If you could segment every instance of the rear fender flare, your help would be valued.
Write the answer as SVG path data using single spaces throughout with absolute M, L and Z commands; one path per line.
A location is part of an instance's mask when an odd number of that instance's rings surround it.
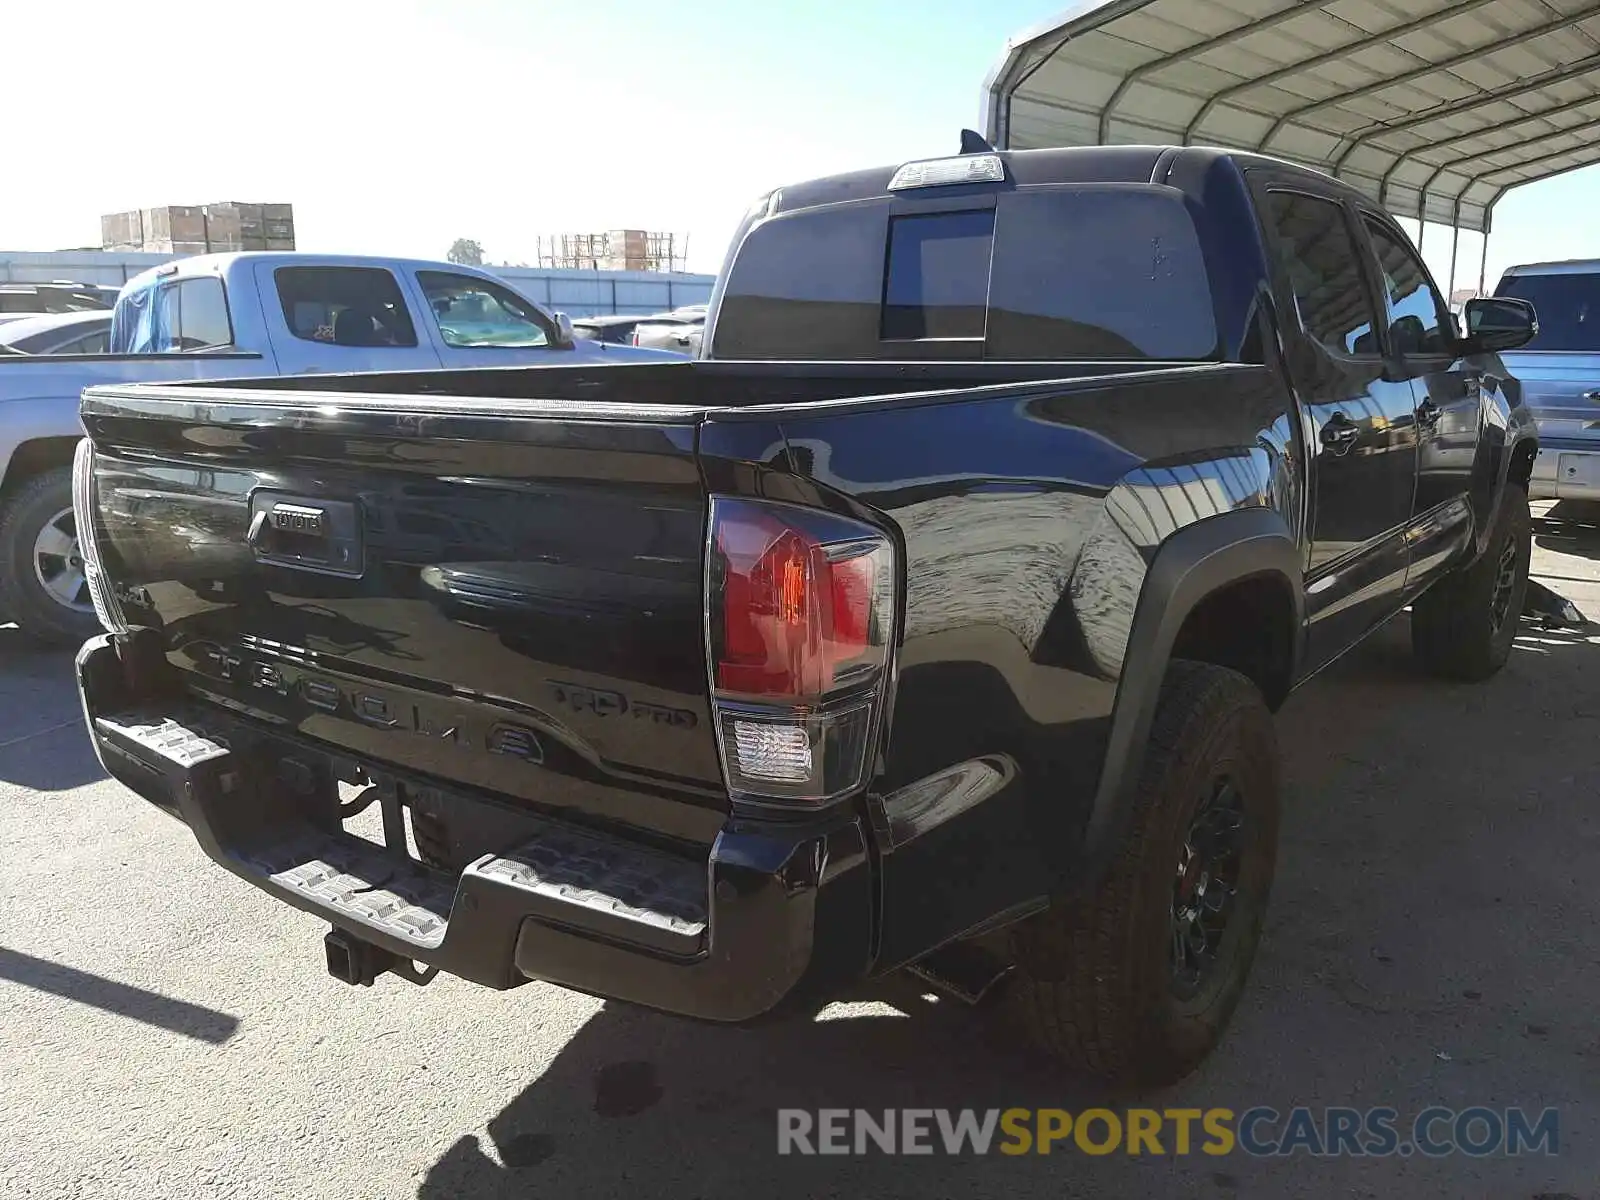
M 1183 528 L 1166 539 L 1154 555 L 1141 588 L 1122 669 L 1101 776 L 1085 831 L 1084 853 L 1089 886 L 1115 853 L 1126 825 L 1172 648 L 1187 617 L 1204 598 L 1231 584 L 1264 576 L 1281 576 L 1294 603 L 1295 654 L 1297 663 L 1306 618 L 1301 553 L 1281 513 L 1265 507 L 1232 511 Z
M 1475 531 L 1472 556 L 1474 560 L 1487 551 L 1497 532 L 1497 524 L 1502 508 L 1502 501 L 1508 488 L 1520 486 L 1512 481 L 1512 472 L 1520 455 L 1529 454 L 1531 467 L 1539 452 L 1539 441 L 1536 423 L 1523 407 L 1514 412 L 1515 418 L 1506 434 L 1506 440 L 1498 461 L 1487 513 L 1474 513 Z M 1525 478 L 1520 485 L 1526 491 L 1531 480 Z

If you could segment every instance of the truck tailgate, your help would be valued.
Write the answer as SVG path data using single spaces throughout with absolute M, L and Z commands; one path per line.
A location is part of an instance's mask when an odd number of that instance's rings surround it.
M 89 392 L 82 413 L 93 443 L 101 558 L 128 623 L 162 630 L 167 657 L 193 692 L 251 718 L 299 733 L 346 754 L 537 810 L 634 830 L 673 843 L 710 844 L 728 812 L 709 714 L 701 596 L 707 503 L 695 456 L 696 413 L 600 414 L 481 401 L 318 397 L 175 389 Z

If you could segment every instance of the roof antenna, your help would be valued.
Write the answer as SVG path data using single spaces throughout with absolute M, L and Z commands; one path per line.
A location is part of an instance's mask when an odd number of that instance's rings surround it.
M 969 129 L 961 129 L 961 146 L 960 153 L 964 155 L 970 154 L 995 153 L 994 149 L 982 135 Z

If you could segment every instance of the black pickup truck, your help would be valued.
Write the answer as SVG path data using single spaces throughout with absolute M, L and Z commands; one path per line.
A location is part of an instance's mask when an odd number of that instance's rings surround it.
M 1497 355 L 1533 335 L 1534 312 L 1519 300 L 1472 301 L 1463 335 L 1404 233 L 1359 192 L 1268 158 L 1205 150 L 1131 147 L 965 154 L 782 187 L 750 210 L 719 276 L 700 361 L 593 368 L 543 367 L 90 388 L 75 494 L 93 593 L 106 629 L 76 660 L 89 730 L 108 772 L 189 826 L 208 856 L 252 884 L 328 922 L 327 965 L 349 983 L 448 972 L 496 989 L 533 979 L 724 1023 L 815 1005 L 867 978 L 903 969 L 1013 1014 L 1051 1051 L 1104 1076 L 1152 1082 L 1183 1075 L 1215 1044 L 1247 979 L 1273 874 L 1281 789 L 1271 713 L 1296 686 L 1408 604 L 1418 659 L 1440 675 L 1480 680 L 1505 664 L 1526 585 L 1534 427 Z

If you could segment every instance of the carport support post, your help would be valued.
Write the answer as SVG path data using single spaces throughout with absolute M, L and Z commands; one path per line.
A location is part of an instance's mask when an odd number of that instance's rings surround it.
M 1487 253 L 1489 241 L 1489 234 L 1486 221 L 1484 231 L 1482 235 L 1482 249 L 1480 263 L 1480 274 L 1478 292 L 1480 296 L 1484 294 L 1486 286 Z
M 1456 222 L 1453 226 L 1450 273 L 1449 282 L 1447 286 L 1447 304 L 1454 293 L 1454 282 L 1456 275 L 1460 233 L 1459 214 L 1457 214 Z

